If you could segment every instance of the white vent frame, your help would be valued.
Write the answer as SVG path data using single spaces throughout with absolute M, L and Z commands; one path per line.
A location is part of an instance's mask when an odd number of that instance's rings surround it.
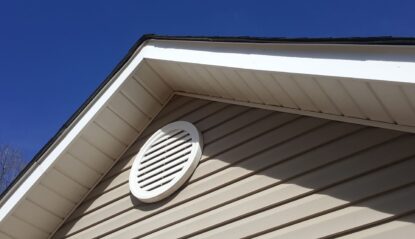
M 202 155 L 203 143 L 203 139 L 198 129 L 191 123 L 184 121 L 177 121 L 166 125 L 153 134 L 146 142 L 135 157 L 132 166 L 129 177 L 129 187 L 132 194 L 141 201 L 146 203 L 157 202 L 169 196 L 182 186 L 192 174 L 196 168 Z M 160 168 L 174 171 L 174 173 L 170 175 L 167 173 L 166 183 L 160 185 L 154 182 L 155 175 L 160 175 Z M 153 147 L 160 144 L 164 146 L 154 149 Z M 159 151 L 164 148 L 167 148 L 167 151 Z M 148 182 L 147 179 L 152 179 L 153 181 Z M 161 174 L 167 172 L 161 170 Z M 142 176 L 145 169 L 144 174 L 148 176 Z M 183 164 L 179 163 L 186 160 Z M 178 165 L 175 160 L 179 161 Z M 172 137 L 180 137 L 177 139 Z M 164 178 L 161 178 L 162 183 Z M 166 165 L 166 158 L 168 164 Z

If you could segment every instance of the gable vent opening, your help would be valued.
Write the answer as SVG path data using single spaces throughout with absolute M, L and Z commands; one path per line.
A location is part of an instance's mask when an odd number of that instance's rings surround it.
M 191 175 L 197 166 L 201 157 L 203 144 L 201 134 L 193 124 L 183 121 L 177 121 L 164 126 L 152 135 L 143 146 L 135 158 L 130 172 L 129 181 L 130 192 L 141 201 L 146 202 L 155 202 L 164 199 L 173 193 L 184 184 Z

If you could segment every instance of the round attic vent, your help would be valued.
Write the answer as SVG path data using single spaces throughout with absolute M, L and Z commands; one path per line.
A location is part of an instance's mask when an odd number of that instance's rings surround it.
M 165 198 L 170 195 L 181 186 L 182 186 L 191 175 L 195 169 L 201 157 L 202 149 L 202 138 L 198 130 L 193 124 L 182 121 L 178 121 L 169 124 L 161 128 L 151 136 L 141 149 L 134 160 L 130 174 L 129 181 L 130 190 L 135 197 L 144 202 L 154 202 Z

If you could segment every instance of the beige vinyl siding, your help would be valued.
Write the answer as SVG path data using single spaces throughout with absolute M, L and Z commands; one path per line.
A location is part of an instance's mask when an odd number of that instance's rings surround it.
M 216 238 L 262 237 L 267 238 L 305 238 L 342 236 L 350 238 L 369 238 L 379 232 L 384 232 L 391 237 L 395 235 L 407 235 L 415 230 L 414 222 L 415 204 L 415 135 L 394 131 L 289 114 L 176 96 L 159 114 L 118 162 L 72 214 L 56 233 L 53 238 L 177 238 L 181 237 Z M 156 130 L 166 124 L 178 120 L 186 120 L 194 123 L 203 134 L 205 144 L 201 162 L 188 182 L 172 196 L 158 203 L 144 204 L 132 197 L 128 187 L 128 177 L 133 158 L 147 138 Z

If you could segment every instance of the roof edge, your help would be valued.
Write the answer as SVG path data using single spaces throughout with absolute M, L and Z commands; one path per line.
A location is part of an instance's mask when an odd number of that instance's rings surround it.
M 153 39 L 156 40 L 170 40 L 191 41 L 214 42 L 222 42 L 245 43 L 276 43 L 299 44 L 335 44 L 358 45 L 415 45 L 415 37 L 404 37 L 382 36 L 360 37 L 319 37 L 315 38 L 301 37 L 296 38 L 280 37 L 261 37 L 239 36 L 224 36 L 226 37 L 218 36 L 184 36 L 147 34 L 142 36 L 145 40 Z

